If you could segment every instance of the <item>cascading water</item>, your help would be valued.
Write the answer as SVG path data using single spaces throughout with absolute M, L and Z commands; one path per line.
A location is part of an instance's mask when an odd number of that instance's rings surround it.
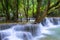
M 47 18 L 47 17 L 39 24 L 28 24 L 30 23 L 26 24 L 22 24 L 24 25 L 17 24 L 8 28 L 6 28 L 6 25 L 3 29 L 1 25 L 0 27 L 0 40 L 44 40 L 40 38 L 48 37 L 45 35 L 53 35 L 54 37 L 53 33 L 54 35 L 55 31 L 51 31 L 50 29 L 59 28 L 60 24 L 60 18 Z

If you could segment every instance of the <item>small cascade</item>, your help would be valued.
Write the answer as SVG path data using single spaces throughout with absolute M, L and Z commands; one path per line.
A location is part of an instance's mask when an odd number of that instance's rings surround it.
M 51 20 L 49 18 L 45 18 L 46 20 L 46 26 L 48 27 L 53 25 L 53 23 L 49 21 Z
M 1 29 L 0 29 L 0 40 L 40 40 L 40 38 L 46 37 L 46 35 L 53 35 L 54 34 L 54 31 L 50 31 L 49 29 L 51 29 L 51 28 L 56 28 L 60 26 L 60 18 L 48 18 L 47 17 L 40 23 L 39 24 L 29 24 L 28 22 L 27 24 L 16 24 L 10 27 L 10 26 L 7 29 L 5 25 L 4 28 L 2 26 L 0 27 Z M 2 28 L 1 27 L 2 27 Z

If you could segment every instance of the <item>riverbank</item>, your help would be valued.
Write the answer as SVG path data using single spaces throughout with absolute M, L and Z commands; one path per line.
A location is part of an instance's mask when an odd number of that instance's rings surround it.
M 27 23 L 26 20 L 23 21 L 21 22 L 22 21 L 14 22 L 5 22 L 1 21 L 0 24 L 0 25 L 3 24 L 21 24 L 32 23 L 35 21 L 33 20 L 29 20 Z M 52 18 L 54 20 L 59 19 L 60 21 L 60 17 L 49 17 L 48 18 Z M 46 18 L 48 17 L 46 17 L 44 17 Z
M 23 22 L 0 22 L 0 26 L 2 24 L 24 24 L 28 22 L 25 21 Z

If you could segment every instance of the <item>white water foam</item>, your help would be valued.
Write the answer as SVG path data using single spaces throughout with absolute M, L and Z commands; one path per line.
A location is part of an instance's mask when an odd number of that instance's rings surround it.
M 19 25 L 12 26 L 10 29 L 0 30 L 0 35 L 1 33 L 0 37 L 1 35 L 1 40 L 38 40 L 43 37 L 47 37 L 44 35 L 46 34 L 50 35 L 53 34 L 53 31 L 52 34 L 50 30 L 47 29 L 56 28 L 60 26 L 59 22 L 60 22 L 58 19 L 58 25 L 54 25 L 53 22 L 50 21 L 54 19 L 52 18 L 45 18 L 46 20 L 46 25 L 44 27 L 41 23 L 37 25 L 35 24 L 31 24 Z

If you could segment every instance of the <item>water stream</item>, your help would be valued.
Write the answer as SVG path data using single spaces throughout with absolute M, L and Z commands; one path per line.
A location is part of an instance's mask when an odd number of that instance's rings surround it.
M 57 18 L 48 18 L 46 17 L 41 23 L 37 24 L 28 24 L 30 23 L 24 24 L 17 24 L 8 28 L 1 30 L 2 28 L 0 26 L 0 40 L 60 40 L 60 18 L 59 17 Z

